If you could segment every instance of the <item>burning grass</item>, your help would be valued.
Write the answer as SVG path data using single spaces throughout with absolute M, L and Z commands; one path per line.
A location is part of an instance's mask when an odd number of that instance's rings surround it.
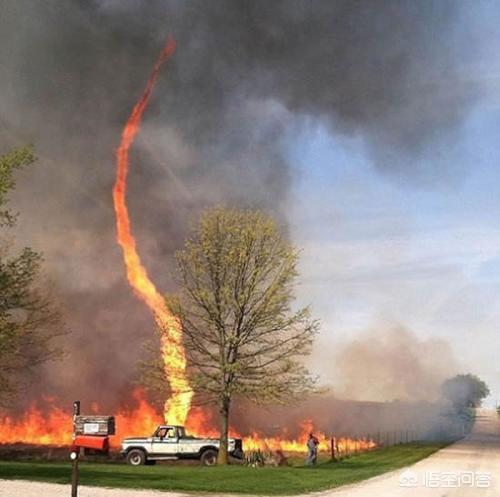
M 298 466 L 279 468 L 252 468 L 240 466 L 216 467 L 209 468 L 197 466 L 176 466 L 164 465 L 136 467 L 112 464 L 80 463 L 80 480 L 82 485 L 101 486 L 123 488 L 136 488 L 193 492 L 232 493 L 264 495 L 297 495 L 305 492 L 318 491 L 358 482 L 380 474 L 407 466 L 427 457 L 446 445 L 437 443 L 412 443 L 377 449 L 351 457 L 336 463 L 324 460 L 315 467 Z M 67 484 L 70 477 L 70 463 L 16 462 L 0 461 L 0 479 L 22 479 Z M 301 460 L 295 460 L 296 464 L 302 464 Z
M 44 410 L 35 403 L 21 417 L 0 416 L 0 457 L 2 457 L 2 445 L 8 446 L 21 444 L 37 446 L 67 447 L 71 444 L 72 423 L 71 414 L 57 406 L 55 399 L 46 399 Z M 316 430 L 311 420 L 303 420 L 297 428 L 298 432 L 294 437 L 285 429 L 270 436 L 255 430 L 250 430 L 250 433 L 243 433 L 235 427 L 230 427 L 230 437 L 242 438 L 244 450 L 249 451 L 253 450 L 272 451 L 280 450 L 293 453 L 305 451 L 308 434 L 314 431 L 320 442 L 320 451 L 330 452 L 330 435 Z M 162 417 L 148 401 L 143 391 L 138 389 L 133 393 L 134 404 L 131 408 L 119 410 L 115 415 L 117 432 L 110 440 L 111 448 L 118 449 L 123 438 L 134 436 L 147 436 L 153 433 L 157 426 L 163 422 Z M 192 407 L 186 423 L 187 432 L 196 436 L 218 438 L 217 424 L 207 411 L 199 407 Z M 364 439 L 337 438 L 336 443 L 336 450 L 340 454 L 370 450 L 376 446 L 375 441 Z M 90 409 L 93 414 L 99 412 L 99 406 L 95 405 Z

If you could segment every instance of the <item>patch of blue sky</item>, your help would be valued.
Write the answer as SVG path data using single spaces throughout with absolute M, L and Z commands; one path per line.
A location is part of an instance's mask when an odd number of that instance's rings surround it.
M 289 161 L 295 168 L 290 212 L 291 232 L 297 244 L 303 248 L 300 300 L 311 303 L 327 329 L 320 341 L 323 348 L 339 331 L 343 338 L 359 332 L 381 318 L 403 323 L 424 336 L 440 336 L 452 340 L 456 352 L 466 364 L 480 364 L 485 375 L 495 378 L 496 356 L 489 353 L 500 313 L 497 296 L 500 290 L 500 176 L 498 138 L 500 130 L 500 113 L 497 106 L 479 106 L 469 117 L 460 132 L 460 146 L 450 152 L 454 167 L 465 172 L 460 177 L 447 183 L 429 186 L 413 185 L 380 173 L 372 164 L 361 139 L 334 135 L 322 125 L 310 126 L 289 147 Z M 500 390 L 499 383 L 492 385 L 495 392 Z

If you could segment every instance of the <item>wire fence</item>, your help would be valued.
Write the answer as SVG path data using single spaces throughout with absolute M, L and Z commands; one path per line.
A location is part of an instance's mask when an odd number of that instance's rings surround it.
M 348 436 L 342 437 L 334 436 L 329 439 L 329 449 L 331 460 L 340 460 L 347 457 L 378 448 L 418 442 L 452 442 L 460 439 L 467 435 L 470 430 L 470 424 L 466 423 L 444 423 L 433 427 L 425 429 L 421 428 L 415 428 L 404 430 L 399 430 L 379 431 L 362 435 Z

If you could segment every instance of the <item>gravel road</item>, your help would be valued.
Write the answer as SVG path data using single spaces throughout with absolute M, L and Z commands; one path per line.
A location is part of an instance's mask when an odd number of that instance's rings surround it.
M 362 483 L 316 494 L 317 497 L 471 497 L 500 497 L 500 422 L 495 411 L 481 410 L 471 434 L 463 440 L 448 447 L 408 468 L 376 477 Z M 48 484 L 16 480 L 0 480 L 0 497 L 68 497 L 70 493 L 69 485 Z M 187 497 L 184 493 L 98 488 L 81 486 L 78 497 Z
M 496 411 L 483 409 L 478 412 L 476 423 L 471 434 L 463 440 L 440 451 L 408 468 L 383 475 L 358 484 L 322 493 L 322 497 L 486 497 L 500 497 L 500 422 Z

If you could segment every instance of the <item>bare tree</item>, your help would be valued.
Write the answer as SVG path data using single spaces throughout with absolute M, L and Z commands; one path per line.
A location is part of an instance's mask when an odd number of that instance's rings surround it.
M 217 404 L 221 418 L 219 464 L 227 464 L 228 433 L 231 402 L 235 395 L 261 403 L 272 402 L 285 402 L 298 397 L 302 398 L 314 389 L 315 381 L 303 366 L 302 360 L 308 353 L 319 324 L 310 318 L 308 307 L 292 311 L 293 292 L 297 271 L 298 252 L 280 232 L 272 219 L 260 211 L 217 209 L 203 212 L 198 226 L 177 256 L 181 290 L 178 298 L 169 300 L 169 304 L 182 323 L 192 385 L 199 397 Z

